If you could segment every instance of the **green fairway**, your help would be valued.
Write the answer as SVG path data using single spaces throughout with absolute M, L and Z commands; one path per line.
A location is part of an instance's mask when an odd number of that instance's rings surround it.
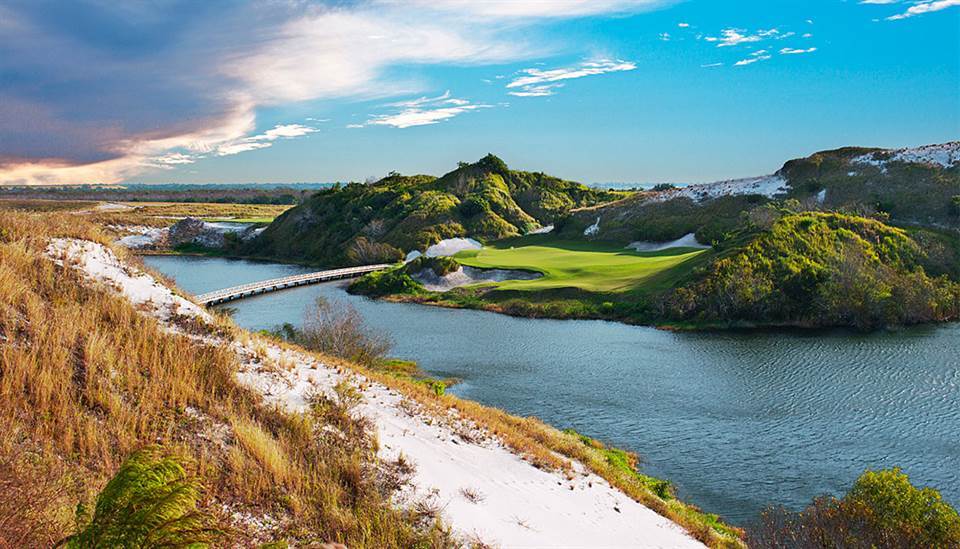
M 497 289 L 532 291 L 572 287 L 594 292 L 621 292 L 636 289 L 643 285 L 658 286 L 671 283 L 676 276 L 689 270 L 683 266 L 694 266 L 692 260 L 706 251 L 689 248 L 676 248 L 655 252 L 635 252 L 605 243 L 554 240 L 548 237 L 526 237 L 502 242 L 482 249 L 461 252 L 454 257 L 461 264 L 481 268 L 519 269 L 541 272 L 545 276 L 534 280 L 519 280 L 497 283 Z

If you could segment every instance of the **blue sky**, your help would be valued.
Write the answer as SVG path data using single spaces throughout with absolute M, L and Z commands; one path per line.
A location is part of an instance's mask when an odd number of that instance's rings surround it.
M 225 182 L 276 182 L 362 180 L 392 171 L 442 174 L 460 162 L 494 152 L 515 168 L 542 171 L 585 182 L 706 181 L 774 172 L 787 159 L 845 145 L 900 147 L 960 139 L 960 0 L 777 1 L 637 0 L 386 0 L 322 2 L 275 0 L 257 2 L 162 0 L 147 2 L 8 0 L 0 3 L 0 183 Z

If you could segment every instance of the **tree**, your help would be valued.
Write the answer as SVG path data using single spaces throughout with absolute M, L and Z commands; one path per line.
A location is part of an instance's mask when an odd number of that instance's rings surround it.
M 296 335 L 295 341 L 307 348 L 348 360 L 367 366 L 374 366 L 383 359 L 392 346 L 392 341 L 384 334 L 368 329 L 359 312 L 348 303 L 334 300 L 328 300 L 320 297 L 306 315 L 303 329 Z
M 879 471 L 867 471 L 861 475 L 847 494 L 839 499 L 828 496 L 817 497 L 807 509 L 796 514 L 781 507 L 764 511 L 758 524 L 748 529 L 748 544 L 755 548 L 843 548 L 848 547 L 879 548 L 960 548 L 960 514 L 944 501 L 938 491 L 930 488 L 917 488 L 911 484 L 907 475 L 896 468 Z

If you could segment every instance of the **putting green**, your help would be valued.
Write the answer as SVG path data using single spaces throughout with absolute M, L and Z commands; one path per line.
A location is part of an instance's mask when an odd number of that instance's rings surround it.
M 528 237 L 502 242 L 482 249 L 461 252 L 454 256 L 460 264 L 481 268 L 519 269 L 541 272 L 545 276 L 534 280 L 515 280 L 496 283 L 498 289 L 531 291 L 573 287 L 595 292 L 620 292 L 637 289 L 644 284 L 654 283 L 658 286 L 669 283 L 674 278 L 668 270 L 687 272 L 687 269 L 675 269 L 706 251 L 692 248 L 673 248 L 656 252 L 636 252 L 608 244 L 576 241 L 563 241 Z

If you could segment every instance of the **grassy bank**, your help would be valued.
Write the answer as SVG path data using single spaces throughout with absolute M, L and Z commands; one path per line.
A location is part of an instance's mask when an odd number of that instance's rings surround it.
M 89 506 L 93 493 L 100 489 L 128 454 L 148 444 L 161 444 L 189 458 L 207 488 L 199 506 L 230 526 L 230 545 L 247 545 L 263 539 L 256 523 L 269 516 L 277 525 L 273 535 L 343 542 L 356 547 L 406 547 L 444 543 L 443 529 L 420 525 L 418 518 L 390 505 L 386 488 L 372 471 L 376 470 L 371 434 L 359 424 L 347 430 L 346 422 L 330 426 L 356 435 L 334 442 L 323 433 L 333 415 L 294 415 L 263 404 L 261 397 L 236 382 L 237 356 L 227 348 L 209 346 L 188 336 L 169 333 L 154 320 L 138 313 L 128 302 L 102 289 L 91 289 L 74 270 L 58 267 L 43 254 L 51 236 L 77 237 L 107 244 L 101 233 L 75 216 L 38 216 L 0 213 L 0 346 L 3 368 L 0 378 L 0 425 L 6 434 L 0 448 L 0 461 L 15 464 L 26 482 L 48 495 L 40 509 L 30 501 L 5 501 L 0 524 L 31 524 L 36 527 L 24 546 L 49 546 L 73 529 L 73 511 L 79 503 Z M 228 320 L 196 329 L 231 337 L 241 334 Z M 259 518 L 253 522 L 231 523 L 233 513 Z
M 197 507 L 224 525 L 224 544 L 232 546 L 284 540 L 306 543 L 338 541 L 353 547 L 445 547 L 454 545 L 447 528 L 430 509 L 395 508 L 389 498 L 402 484 L 383 472 L 393 469 L 376 457 L 377 445 L 371 425 L 352 417 L 345 400 L 318 399 L 306 413 L 290 413 L 265 403 L 262 396 L 236 381 L 239 361 L 231 342 L 259 348 L 279 344 L 346 372 L 356 372 L 391 387 L 440 417 L 455 408 L 532 463 L 547 469 L 571 470 L 570 458 L 577 459 L 632 497 L 678 523 L 712 546 L 740 546 L 739 532 L 673 497 L 664 487 L 625 467 L 623 459 L 576 435 L 559 431 L 532 418 L 523 418 L 444 394 L 433 380 L 423 380 L 409 364 L 392 363 L 373 370 L 250 334 L 221 317 L 210 323 L 173 319 L 183 332 L 174 334 L 105 287 L 91 287 L 76 270 L 55 265 L 44 253 L 51 237 L 79 238 L 109 245 L 107 237 L 79 215 L 4 213 L 0 213 L 0 351 L 4 363 L 0 379 L 0 426 L 7 435 L 0 445 L 0 469 L 15 472 L 19 498 L 0 505 L 0 525 L 17 525 L 20 545 L 50 545 L 74 531 L 77 503 L 87 506 L 128 455 L 143 447 L 159 444 L 180 456 L 203 485 Z M 213 345 L 204 343 L 211 336 L 224 343 Z M 0 538 L 12 532 L 0 526 Z

